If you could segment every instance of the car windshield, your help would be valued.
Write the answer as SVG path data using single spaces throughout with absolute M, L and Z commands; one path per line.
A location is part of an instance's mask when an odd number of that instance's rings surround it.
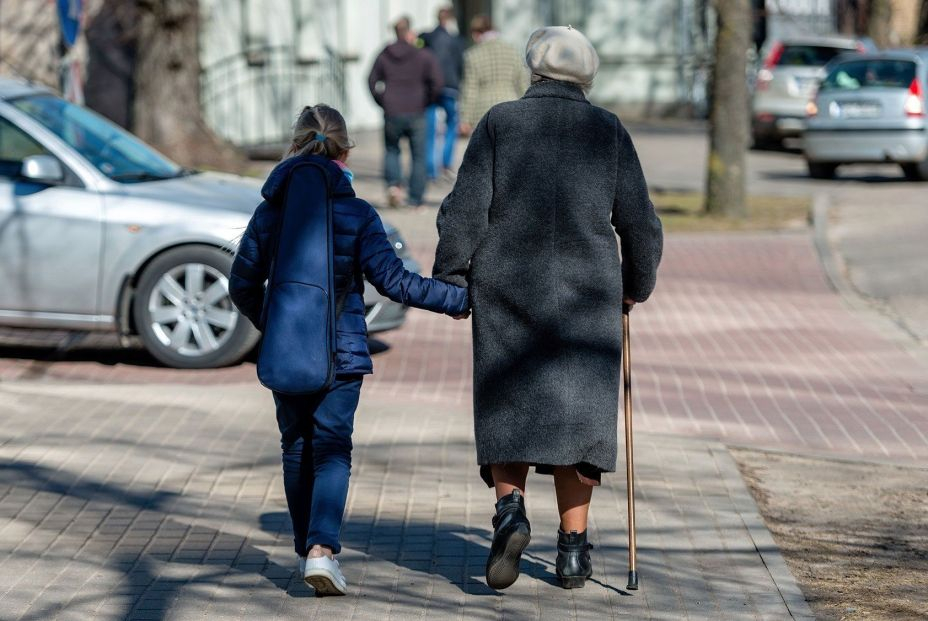
M 838 55 L 850 51 L 847 49 L 824 46 L 806 45 L 786 45 L 779 57 L 776 66 L 781 67 L 820 67 L 825 65 Z
M 905 60 L 871 59 L 863 59 L 844 62 L 832 69 L 820 87 L 820 91 L 833 90 L 857 90 L 863 88 L 908 88 L 915 78 L 916 66 L 914 62 Z
M 15 99 L 10 103 L 46 127 L 78 152 L 109 178 L 122 182 L 137 182 L 173 178 L 185 174 L 185 170 L 158 153 L 140 140 L 92 111 L 51 95 L 35 95 Z

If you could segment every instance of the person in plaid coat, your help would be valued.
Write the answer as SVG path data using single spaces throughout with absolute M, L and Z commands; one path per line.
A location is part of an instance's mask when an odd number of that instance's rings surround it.
M 461 87 L 460 106 L 461 132 L 469 135 L 471 130 L 491 107 L 498 103 L 517 99 L 525 93 L 529 83 L 529 74 L 519 53 L 511 46 L 499 38 L 499 34 L 492 29 L 491 19 L 486 15 L 476 15 L 471 22 L 471 32 L 476 44 L 464 54 L 464 75 Z

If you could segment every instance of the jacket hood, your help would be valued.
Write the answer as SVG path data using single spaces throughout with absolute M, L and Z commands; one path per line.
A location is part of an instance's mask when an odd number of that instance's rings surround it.
M 312 163 L 321 166 L 326 176 L 327 191 L 334 197 L 354 197 L 355 193 L 348 178 L 337 164 L 327 158 L 314 155 L 303 155 L 288 158 L 279 163 L 270 173 L 261 191 L 263 198 L 270 203 L 279 205 L 283 204 L 289 180 L 295 169 L 302 164 Z
M 386 54 L 395 60 L 402 60 L 416 53 L 419 49 L 403 41 L 396 41 L 385 48 L 384 53 Z

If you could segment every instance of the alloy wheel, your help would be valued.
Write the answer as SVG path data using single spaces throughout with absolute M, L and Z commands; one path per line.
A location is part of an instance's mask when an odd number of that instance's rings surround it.
M 227 277 L 214 267 L 200 263 L 184 263 L 163 273 L 152 290 L 148 302 L 151 331 L 162 345 L 184 356 L 196 357 L 210 354 L 222 348 L 232 336 L 239 317 L 229 297 Z

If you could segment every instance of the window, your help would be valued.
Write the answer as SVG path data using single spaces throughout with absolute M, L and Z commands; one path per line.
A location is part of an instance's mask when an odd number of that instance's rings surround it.
M 776 66 L 805 67 L 819 67 L 825 65 L 838 55 L 851 50 L 824 46 L 802 45 L 786 45 L 779 58 Z
M 51 95 L 44 94 L 19 98 L 11 101 L 12 105 L 44 126 L 77 151 L 102 173 L 115 180 L 126 183 L 172 178 L 186 174 L 183 169 L 158 153 L 134 136 L 87 109 Z
M 29 156 L 47 154 L 47 150 L 27 134 L 6 119 L 0 117 L 0 176 L 13 177 L 19 174 L 22 161 Z
M 857 60 L 841 63 L 833 69 L 820 86 L 820 91 L 835 90 L 855 90 L 868 87 L 873 88 L 898 88 L 907 89 L 915 78 L 916 72 L 915 62 L 899 60 L 873 59 L 871 60 Z

